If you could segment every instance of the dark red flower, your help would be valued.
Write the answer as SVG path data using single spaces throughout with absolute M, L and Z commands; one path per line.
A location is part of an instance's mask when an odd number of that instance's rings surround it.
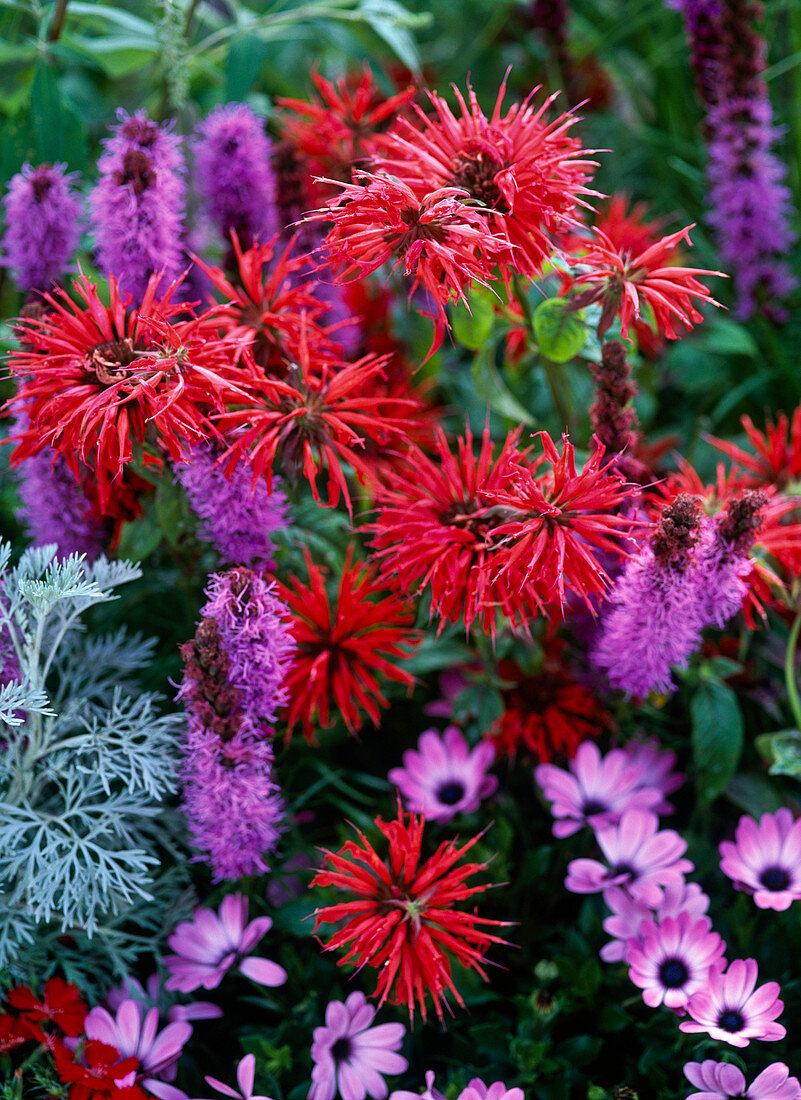
M 375 824 L 388 843 L 388 857 L 383 860 L 364 834 L 357 829 L 358 842 L 348 840 L 338 852 L 323 851 L 328 868 L 320 869 L 311 885 L 337 887 L 356 898 L 316 909 L 315 932 L 321 925 L 345 920 L 344 926 L 327 941 L 325 950 L 348 949 L 338 965 L 370 966 L 378 971 L 376 995 L 395 1004 L 407 1004 L 412 1022 L 417 1004 L 425 1020 L 429 994 L 440 1019 L 447 994 L 451 992 L 459 1004 L 464 1004 L 452 978 L 452 959 L 486 977 L 482 962 L 490 944 L 506 942 L 480 926 L 504 926 L 507 922 L 488 919 L 453 907 L 489 888 L 467 881 L 487 864 L 459 862 L 480 837 L 472 838 L 460 847 L 454 840 L 441 843 L 433 855 L 421 863 L 424 819 L 403 812 L 399 804 L 397 820 L 386 822 L 376 817 Z
M 28 987 L 20 986 L 13 988 L 7 995 L 7 1001 L 27 1019 L 33 1021 L 52 1020 L 65 1035 L 75 1037 L 82 1034 L 84 1020 L 89 1009 L 82 1000 L 79 990 L 73 985 L 58 977 L 52 977 L 45 982 L 44 992 L 41 998 L 36 997 Z
M 407 650 L 420 642 L 420 633 L 412 628 L 414 617 L 410 607 L 396 595 L 387 592 L 376 580 L 373 570 L 364 563 L 353 563 L 352 546 L 347 553 L 334 601 L 329 598 L 321 568 L 313 563 L 307 550 L 304 555 L 309 577 L 308 586 L 293 576 L 287 584 L 279 584 L 281 596 L 292 612 L 291 632 L 298 647 L 285 683 L 291 698 L 286 715 L 288 733 L 300 722 L 307 740 L 314 740 L 315 728 L 328 728 L 338 713 L 351 734 L 357 733 L 368 716 L 376 727 L 380 722 L 380 710 L 389 705 L 379 686 L 382 679 L 394 681 L 412 689 L 414 677 L 398 665 L 409 654 Z
M 139 1063 L 135 1056 L 120 1060 L 119 1052 L 112 1046 L 98 1041 L 90 1040 L 83 1044 L 79 1062 L 73 1053 L 60 1044 L 55 1044 L 54 1051 L 56 1069 L 62 1081 L 70 1086 L 69 1100 L 148 1100 L 147 1096 L 134 1082 Z
M 513 103 L 505 114 L 500 113 L 507 83 L 504 78 L 490 118 L 484 114 L 472 89 L 468 86 L 468 101 L 454 88 L 461 114 L 455 115 L 442 97 L 428 92 L 436 116 L 430 119 L 416 105 L 416 126 L 403 119 L 384 139 L 374 162 L 376 169 L 408 185 L 420 199 L 443 188 L 460 188 L 468 193 L 470 204 L 485 215 L 489 234 L 503 239 L 510 246 L 500 267 L 505 281 L 513 270 L 535 279 L 554 250 L 550 235 L 575 220 L 575 207 L 593 193 L 586 186 L 596 165 L 586 157 L 578 141 L 567 133 L 578 117 L 567 112 L 549 122 L 545 119 L 555 96 L 550 96 L 536 110 L 531 104 L 537 88 L 521 103 Z
M 629 325 L 641 315 L 641 303 L 645 302 L 652 310 L 657 330 L 670 339 L 678 339 L 674 326 L 677 320 L 689 328 L 703 320 L 693 301 L 720 305 L 696 276 L 711 275 L 726 277 L 723 272 L 674 266 L 670 262 L 680 241 L 685 240 L 690 244 L 689 232 L 693 225 L 664 237 L 635 256 L 615 246 L 600 229 L 593 230 L 596 240 L 578 261 L 585 270 L 573 280 L 577 286 L 588 286 L 575 300 L 576 305 L 584 306 L 597 301 L 602 302 L 603 308 L 598 327 L 599 337 L 606 332 L 616 315 L 620 315 L 622 337 L 627 338 Z
M 228 452 L 228 470 L 232 470 L 246 451 L 250 456 L 254 478 L 264 476 L 270 486 L 277 461 L 281 472 L 293 483 L 303 475 L 311 485 L 314 500 L 320 501 L 316 479 L 324 469 L 328 476 L 328 504 L 334 506 L 343 495 L 349 511 L 353 508 L 342 463 L 351 465 L 363 478 L 370 474 L 370 464 L 365 462 L 363 455 L 366 438 L 383 448 L 395 437 L 405 437 L 407 425 L 403 417 L 416 403 L 403 398 L 367 396 L 369 385 L 374 376 L 382 374 L 387 360 L 369 355 L 352 364 L 313 359 L 305 325 L 301 330 L 297 359 L 286 380 L 264 377 L 247 352 L 242 363 L 249 368 L 248 383 L 251 393 L 251 402 L 219 418 L 221 428 L 238 433 Z
M 0 1013 L 0 1054 L 6 1053 L 25 1043 L 34 1039 L 39 1039 L 38 1029 L 32 1028 L 24 1018 L 17 1018 L 11 1015 Z
M 293 144 L 307 161 L 313 175 L 349 180 L 352 166 L 368 159 L 375 150 L 375 139 L 415 97 L 415 88 L 409 87 L 392 97 L 385 97 L 376 84 L 369 68 L 365 67 L 362 74 L 349 74 L 332 83 L 313 71 L 310 75 L 320 97 L 315 101 L 307 102 L 302 100 L 280 97 L 276 102 L 286 113 L 280 116 L 279 123 L 283 138 Z
M 156 299 L 160 276 L 152 278 L 139 309 L 128 312 L 114 275 L 110 276 L 110 305 L 104 305 L 97 292 L 97 286 L 81 275 L 74 288 L 83 305 L 75 302 L 62 289 L 45 296 L 50 309 L 43 317 L 14 322 L 24 346 L 12 352 L 8 360 L 11 372 L 20 378 L 20 389 L 9 405 L 23 405 L 29 426 L 19 437 L 11 459 L 14 464 L 48 446 L 62 454 L 78 480 L 83 462 L 94 470 L 101 509 L 112 512 L 115 486 L 136 447 L 151 446 L 142 457 L 146 464 L 158 466 L 164 451 L 176 462 L 186 458 L 194 445 L 215 433 L 208 414 L 224 407 L 225 399 L 239 395 L 228 349 L 217 337 L 212 314 L 177 321 L 176 314 L 186 312 L 186 306 L 172 302 L 177 283 Z

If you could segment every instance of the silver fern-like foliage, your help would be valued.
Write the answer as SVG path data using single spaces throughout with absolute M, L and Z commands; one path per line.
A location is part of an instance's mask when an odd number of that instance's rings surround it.
M 88 936 L 113 925 L 139 902 L 150 899 L 159 865 L 159 822 L 165 812 L 161 802 L 176 789 L 174 751 L 181 724 L 180 714 L 160 714 L 158 696 L 137 691 L 133 673 L 151 658 L 152 644 L 122 630 L 102 638 L 86 635 L 80 617 L 92 606 L 116 598 L 114 588 L 140 576 L 138 566 L 101 558 L 91 565 L 78 555 L 58 560 L 55 545 L 26 550 L 17 566 L 10 568 L 10 547 L 0 545 L 0 968 L 10 964 L 18 952 L 53 929 Z

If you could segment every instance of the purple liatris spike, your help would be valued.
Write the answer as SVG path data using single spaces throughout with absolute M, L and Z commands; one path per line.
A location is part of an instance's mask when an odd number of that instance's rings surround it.
M 186 669 L 178 696 L 183 701 L 189 716 L 189 732 L 181 770 L 184 789 L 184 809 L 194 841 L 213 869 L 215 881 L 268 871 L 265 855 L 273 849 L 280 833 L 282 802 L 273 774 L 272 724 L 289 697 L 283 685 L 295 645 L 287 625 L 288 613 L 275 594 L 274 584 L 262 575 L 243 567 L 212 575 L 206 593 L 209 598 L 193 640 L 181 647 Z
M 185 202 L 184 161 L 179 138 L 151 120 L 141 111 L 131 116 L 120 110 L 120 121 L 111 138 L 105 142 L 106 150 L 98 162 L 101 176 L 90 197 L 91 220 L 95 235 L 99 265 L 106 274 L 115 273 L 124 291 L 131 294 L 136 302 L 141 300 L 152 274 L 164 271 L 164 283 L 174 280 L 184 267 L 182 240 Z
M 63 164 L 43 164 L 33 169 L 27 162 L 11 180 L 4 198 L 6 229 L 2 244 L 4 256 L 2 263 L 10 268 L 15 282 L 21 290 L 45 290 L 65 271 L 80 238 L 81 200 L 71 188 L 77 174 L 66 172 Z
M 590 655 L 593 663 L 606 671 L 610 684 L 635 696 L 646 696 L 650 691 L 667 692 L 674 690 L 670 667 L 685 667 L 690 655 L 698 645 L 704 619 L 699 590 L 701 583 L 698 565 L 698 545 L 705 521 L 692 498 L 683 493 L 663 513 L 652 540 L 628 561 L 609 598 L 612 606 L 602 621 L 600 637 Z
M 207 213 L 226 239 L 235 231 L 246 250 L 256 238 L 264 241 L 279 230 L 276 209 L 276 185 L 271 163 L 271 144 L 264 131 L 263 123 L 249 107 L 239 102 L 217 106 L 200 125 L 194 140 L 198 188 Z
M 190 504 L 200 521 L 199 536 L 212 543 L 226 564 L 245 565 L 255 569 L 266 569 L 272 564 L 274 547 L 269 537 L 271 532 L 286 528 L 288 507 L 284 494 L 276 487 L 271 493 L 262 478 L 254 484 L 249 463 L 243 459 L 228 478 L 211 445 L 201 445 L 193 451 L 187 464 L 177 467 L 176 474 L 187 495 Z
M 703 584 L 699 592 L 700 607 L 705 625 L 724 626 L 728 620 L 740 610 L 748 591 L 746 580 L 754 565 L 748 554 L 755 537 L 762 525 L 762 510 L 768 501 L 765 493 L 751 490 L 729 501 L 725 512 L 718 515 L 709 527 L 702 555 Z

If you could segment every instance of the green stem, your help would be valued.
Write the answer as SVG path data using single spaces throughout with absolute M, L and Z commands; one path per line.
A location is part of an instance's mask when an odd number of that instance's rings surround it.
M 54 13 L 47 32 L 46 41 L 52 43 L 58 40 L 62 31 L 65 20 L 69 0 L 57 0 L 54 10 Z
M 785 678 L 788 700 L 797 729 L 801 732 L 801 704 L 795 672 L 795 656 L 798 637 L 801 630 L 801 612 L 799 612 L 793 624 L 788 641 L 784 667 Z
M 561 423 L 561 430 L 569 428 L 570 412 L 570 403 L 566 397 L 562 383 L 564 375 L 560 369 L 559 365 L 548 359 L 540 352 L 539 356 L 557 415 Z M 527 331 L 533 343 L 536 343 L 531 306 L 520 276 L 515 272 L 512 277 L 512 287 L 515 298 L 519 305 Z

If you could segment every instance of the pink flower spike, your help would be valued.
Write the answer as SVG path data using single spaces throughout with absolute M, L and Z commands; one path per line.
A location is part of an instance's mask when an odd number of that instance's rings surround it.
M 415 813 L 424 813 L 428 820 L 447 822 L 458 813 L 471 813 L 478 809 L 480 801 L 490 796 L 497 789 L 498 779 L 486 773 L 496 757 L 494 747 L 489 741 L 484 740 L 471 750 L 465 737 L 457 727 L 449 725 L 441 736 L 434 728 L 421 733 L 417 750 L 409 750 L 403 753 L 403 767 L 390 770 L 388 777 L 399 789 L 408 810 Z
M 201 907 L 195 910 L 192 921 L 179 922 L 168 940 L 169 946 L 177 953 L 164 959 L 171 976 L 165 982 L 165 989 L 188 993 L 200 987 L 207 989 L 216 988 L 230 969 L 236 968 L 252 980 L 268 986 L 278 986 L 286 980 L 286 972 L 278 965 L 262 958 L 241 958 L 250 952 L 273 924 L 269 917 L 260 917 L 247 924 L 248 901 L 241 893 L 224 897 L 218 913 Z
M 622 813 L 627 809 L 654 810 L 662 797 L 660 790 L 644 787 L 645 769 L 632 760 L 627 752 L 617 749 L 609 752 L 602 758 L 595 742 L 583 741 L 569 765 L 569 772 L 550 764 L 542 764 L 536 768 L 535 777 L 543 792 L 544 797 L 552 803 L 551 811 L 556 820 L 553 827 L 554 835 L 561 838 L 571 835 L 587 823 L 595 830 L 618 824 Z
M 271 1098 L 261 1095 L 256 1096 L 253 1092 L 255 1077 L 255 1058 L 254 1054 L 249 1054 L 241 1059 L 237 1071 L 237 1079 L 241 1092 L 235 1090 L 231 1087 L 210 1076 L 205 1077 L 206 1082 L 225 1096 L 238 1100 L 271 1100 Z
M 705 987 L 712 970 L 723 970 L 726 964 L 722 957 L 726 947 L 719 935 L 710 931 L 709 922 L 704 916 L 695 921 L 686 913 L 681 913 L 677 918 L 667 917 L 660 922 L 646 921 L 639 930 L 639 938 L 629 942 L 630 979 L 643 990 L 643 999 L 649 1007 L 654 1008 L 663 1003 L 669 1008 L 681 1012 L 694 992 Z
M 691 1093 L 686 1100 L 728 1100 L 732 1097 L 742 1097 L 746 1100 L 801 1100 L 801 1087 L 796 1077 L 789 1077 L 789 1068 L 781 1062 L 774 1063 L 759 1074 L 747 1089 L 745 1079 L 741 1071 L 735 1066 L 710 1059 L 702 1062 L 690 1062 L 684 1065 L 685 1076 L 691 1083 L 703 1091 Z
M 681 1030 L 690 1033 L 707 1033 L 714 1039 L 745 1048 L 752 1038 L 764 1041 L 777 1041 L 786 1035 L 786 1028 L 775 1021 L 783 1009 L 783 1003 L 779 998 L 780 988 L 777 982 L 769 982 L 756 989 L 758 970 L 755 959 L 733 960 L 726 972 L 711 972 L 706 988 L 693 994 L 687 1005 L 687 1010 L 692 1019 L 679 1024 Z
M 632 898 L 653 907 L 659 906 L 664 898 L 662 887 L 682 885 L 684 873 L 693 870 L 693 864 L 689 860 L 680 858 L 686 849 L 686 842 L 673 830 L 658 831 L 658 819 L 654 813 L 633 809 L 623 814 L 618 825 L 597 830 L 596 838 L 607 861 L 607 866 L 593 859 L 576 859 L 568 865 L 567 889 L 579 893 L 601 892 L 615 886 L 624 886 Z
M 752 817 L 742 816 L 736 830 L 736 842 L 725 841 L 720 844 L 721 869 L 734 883 L 736 887 L 753 895 L 755 904 L 761 909 L 787 910 L 793 902 L 801 897 L 801 819 L 795 820 L 790 810 L 782 807 L 775 814 L 764 813 L 758 824 Z

